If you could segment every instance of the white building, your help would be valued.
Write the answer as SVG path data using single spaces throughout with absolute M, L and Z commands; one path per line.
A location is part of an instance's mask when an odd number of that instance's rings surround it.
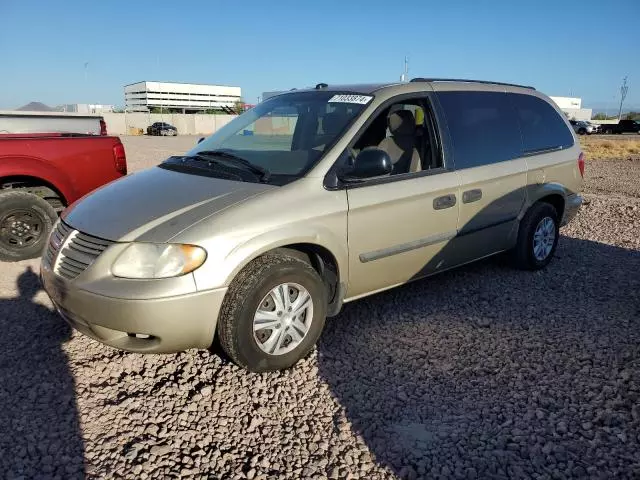
M 91 104 L 66 104 L 59 107 L 58 106 L 58 110 L 65 112 L 83 113 L 85 114 L 104 113 L 113 112 L 114 107 L 113 105 Z
M 152 108 L 182 109 L 184 113 L 211 109 L 229 109 L 234 107 L 235 103 L 241 100 L 241 87 L 181 83 L 144 81 L 124 86 L 126 110 L 147 112 Z
M 551 96 L 550 98 L 555 102 L 562 111 L 566 113 L 569 118 L 573 120 L 590 120 L 592 115 L 592 109 L 582 108 L 582 102 L 581 98 L 569 97 L 557 97 Z

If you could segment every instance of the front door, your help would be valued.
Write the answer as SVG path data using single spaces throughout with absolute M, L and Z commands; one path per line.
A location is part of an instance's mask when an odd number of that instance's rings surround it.
M 367 147 L 377 147 L 389 152 L 395 168 L 389 177 L 373 179 L 347 189 L 348 206 L 349 284 L 346 298 L 352 298 L 401 284 L 446 266 L 447 258 L 438 254 L 445 251 L 450 240 L 455 237 L 459 210 L 459 174 L 446 168 L 439 138 L 436 134 L 434 115 L 428 97 L 420 96 L 393 101 L 381 107 L 368 126 L 353 144 L 355 152 Z
M 407 282 L 439 268 L 446 268 L 445 264 L 433 265 L 434 258 L 446 248 L 451 239 L 455 237 L 459 205 L 458 197 L 459 183 L 458 173 L 451 171 L 444 171 L 439 173 L 394 181 L 382 184 L 358 187 L 347 191 L 349 209 L 348 217 L 349 271 L 349 284 L 347 296 L 351 298 Z M 446 261 L 446 255 L 438 263 Z

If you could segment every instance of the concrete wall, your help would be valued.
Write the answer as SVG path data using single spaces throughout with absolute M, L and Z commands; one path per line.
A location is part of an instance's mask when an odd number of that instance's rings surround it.
M 592 109 L 582 108 L 577 109 L 571 108 L 561 108 L 561 110 L 567 114 L 569 119 L 576 120 L 590 120 L 592 115 Z
M 609 120 L 590 120 L 591 123 L 596 124 L 604 125 L 607 124 L 616 124 L 620 121 L 617 119 L 611 119 Z
M 107 129 L 110 134 L 117 135 L 131 134 L 130 128 L 143 129 L 144 134 L 148 126 L 156 122 L 163 122 L 168 123 L 176 127 L 179 135 L 208 135 L 214 132 L 236 117 L 235 115 L 182 114 L 160 114 L 138 113 L 104 113 L 102 115 L 107 125 Z

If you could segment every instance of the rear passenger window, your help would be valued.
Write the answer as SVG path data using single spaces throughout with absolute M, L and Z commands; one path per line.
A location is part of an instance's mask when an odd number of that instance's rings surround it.
M 554 108 L 544 100 L 534 96 L 518 94 L 509 94 L 517 113 L 522 133 L 524 152 L 529 153 L 558 148 L 567 148 L 573 145 L 574 141 L 573 136 L 563 120 Z
M 468 168 L 519 158 L 522 149 L 520 133 L 513 109 L 505 93 L 491 92 L 448 91 L 438 93 L 438 97 L 445 114 L 453 145 L 455 168 L 460 169 Z

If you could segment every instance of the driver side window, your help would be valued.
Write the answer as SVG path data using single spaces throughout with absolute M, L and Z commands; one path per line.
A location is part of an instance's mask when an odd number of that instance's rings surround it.
M 393 166 L 391 175 L 408 174 L 443 167 L 442 159 L 428 102 L 423 98 L 405 100 L 393 104 L 381 111 L 357 140 L 352 148 L 355 155 L 366 148 L 373 147 L 384 150 L 390 156 Z

